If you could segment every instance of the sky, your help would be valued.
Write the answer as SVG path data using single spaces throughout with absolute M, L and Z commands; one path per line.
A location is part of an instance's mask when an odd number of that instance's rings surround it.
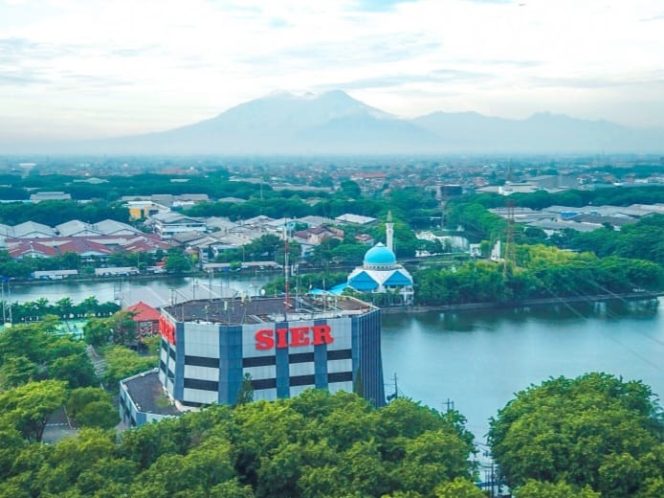
M 636 127 L 664 126 L 664 0 L 185 0 L 0 0 L 0 141 L 43 140 L 106 137 L 164 130 L 210 118 L 237 104 L 278 91 L 321 92 L 337 88 L 370 105 L 406 118 L 438 111 L 473 111 L 494 116 L 522 118 L 545 110 L 587 119 L 604 119 Z

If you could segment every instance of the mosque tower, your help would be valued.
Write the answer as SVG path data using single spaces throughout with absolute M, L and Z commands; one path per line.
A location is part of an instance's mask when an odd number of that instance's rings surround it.
M 394 245 L 393 241 L 394 235 L 393 223 L 391 211 L 388 211 L 387 219 L 386 224 L 386 246 L 390 251 L 394 252 Z

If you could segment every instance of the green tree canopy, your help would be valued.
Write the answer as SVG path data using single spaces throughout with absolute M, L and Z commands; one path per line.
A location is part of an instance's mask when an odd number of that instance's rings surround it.
M 511 487 L 525 486 L 529 480 L 554 482 L 563 481 L 579 486 L 589 486 L 595 491 L 601 492 L 603 497 L 636 496 L 647 479 L 661 478 L 661 470 L 664 466 L 664 427 L 659 408 L 649 388 L 640 382 L 632 381 L 626 382 L 607 374 L 591 373 L 574 379 L 556 378 L 522 391 L 491 420 L 490 439 L 493 454 Z

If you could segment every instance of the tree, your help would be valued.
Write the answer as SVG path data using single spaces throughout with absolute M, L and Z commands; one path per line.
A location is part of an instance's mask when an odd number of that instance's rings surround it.
M 590 487 L 608 497 L 637 494 L 646 479 L 660 476 L 654 466 L 646 462 L 658 461 L 664 463 L 664 452 L 661 441 L 664 430 L 664 424 L 658 414 L 659 408 L 647 386 L 635 381 L 626 382 L 607 374 L 591 373 L 574 379 L 560 378 L 550 380 L 521 392 L 491 420 L 489 436 L 493 454 L 511 487 L 523 486 L 529 480 L 557 482 L 562 481 Z
M 26 438 L 33 441 L 40 441 L 49 416 L 57 409 L 64 405 L 67 394 L 66 382 L 51 380 L 37 382 L 31 382 L 0 394 L 0 419 L 9 423 L 13 426 Z
M 351 180 L 344 180 L 340 182 L 340 188 L 342 193 L 347 197 L 351 199 L 359 199 L 361 196 L 361 190 L 358 184 Z
M 245 373 L 244 377 L 241 384 L 240 389 L 238 393 L 236 404 L 240 405 L 243 404 L 249 403 L 253 401 L 254 391 L 252 384 L 251 373 Z
M 553 483 L 530 480 L 516 491 L 516 498 L 600 498 L 600 494 L 587 487 L 581 489 L 577 489 L 565 482 L 561 482 Z M 623 495 L 625 498 L 629 495 Z
M 92 387 L 85 387 L 72 390 L 67 405 L 67 410 L 68 414 L 78 425 L 92 427 L 96 427 L 106 429 L 110 429 L 119 423 L 118 411 L 111 397 L 107 392 L 100 388 Z
M 111 328 L 108 319 L 92 318 L 86 322 L 83 328 L 83 335 L 85 342 L 95 347 L 107 345 L 111 337 Z
M 34 379 L 38 372 L 38 366 L 33 362 L 24 356 L 11 357 L 6 359 L 4 364 L 0 368 L 0 389 L 4 390 L 19 386 L 28 382 Z
M 55 359 L 48 367 L 48 373 L 51 378 L 67 381 L 71 388 L 83 387 L 95 384 L 98 382 L 94 369 L 88 357 L 84 352 L 79 354 L 72 354 Z
M 119 381 L 123 379 L 157 366 L 157 357 L 151 356 L 140 356 L 134 351 L 128 348 L 121 346 L 111 346 L 106 350 L 104 355 L 107 365 L 104 377 L 104 381 L 106 386 L 113 390 L 117 389 Z
M 169 250 L 168 254 L 166 258 L 165 269 L 170 273 L 184 273 L 190 271 L 192 267 L 191 261 L 183 252 L 176 250 Z
M 124 311 L 118 311 L 110 317 L 106 318 L 92 318 L 84 325 L 84 338 L 87 343 L 95 347 L 99 347 L 109 343 L 128 346 L 136 344 L 136 323 L 133 319 L 134 315 L 130 312 Z
M 452 481 L 445 482 L 436 487 L 435 492 L 436 498 L 485 498 L 486 496 L 473 482 L 467 479 L 457 478 Z
M 78 425 L 89 427 L 95 427 L 103 429 L 110 429 L 116 426 L 120 421 L 117 407 L 110 401 L 101 401 L 93 401 L 84 406 L 77 414 L 75 421 Z

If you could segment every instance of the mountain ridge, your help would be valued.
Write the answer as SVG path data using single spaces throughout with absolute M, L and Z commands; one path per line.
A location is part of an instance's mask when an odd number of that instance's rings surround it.
M 475 112 L 452 112 L 436 111 L 412 119 L 402 118 L 368 105 L 338 89 L 320 94 L 298 95 L 280 92 L 238 104 L 208 119 L 164 131 L 107 139 L 61 144 L 61 151 L 69 153 L 122 154 L 202 154 L 237 155 L 298 154 L 425 154 L 448 153 L 567 153 L 632 152 L 643 153 L 664 152 L 664 130 L 631 128 L 604 120 L 586 120 L 546 111 L 535 113 L 525 119 L 511 119 L 485 115 Z

